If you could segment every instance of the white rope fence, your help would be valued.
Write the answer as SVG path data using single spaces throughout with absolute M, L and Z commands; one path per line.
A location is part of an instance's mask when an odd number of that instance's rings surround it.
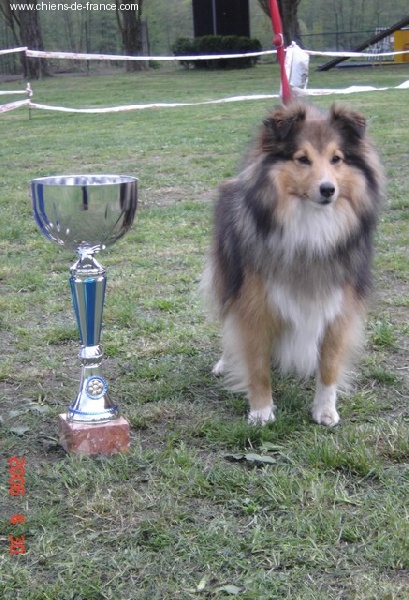
M 32 95 L 33 97 L 33 90 L 28 82 L 24 90 L 8 90 L 0 91 L 0 95 L 10 95 L 27 94 L 28 98 L 27 99 L 6 104 L 0 105 L 0 113 L 7 112 L 16 108 L 23 106 L 30 106 L 31 100 Z M 5 53 L 4 51 L 0 51 L 1 52 Z
M 16 90 L 10 91 L 0 91 L 0 95 L 9 95 L 24 94 L 28 94 L 28 95 L 30 98 L 33 94 L 33 92 L 29 83 L 27 83 L 25 90 L 20 90 L 14 91 Z
M 245 101 L 274 99 L 279 98 L 280 94 L 267 94 L 245 95 L 206 101 L 189 103 L 185 102 L 179 103 L 161 103 L 139 104 L 99 108 L 72 108 L 48 105 L 32 102 L 31 98 L 33 93 L 29 83 L 24 91 L 4 91 L 0 94 L 29 94 L 27 99 L 0 105 L 0 114 L 24 106 L 37 109 L 72 113 L 99 114 L 140 110 L 151 108 L 168 108 L 211 105 Z M 27 57 L 64 59 L 73 60 L 148 61 L 152 60 L 163 61 L 187 61 L 227 59 L 247 57 L 255 57 L 276 54 L 276 50 L 271 50 L 241 54 L 177 56 L 132 56 L 97 54 L 37 51 L 31 50 L 25 47 L 0 50 L 0 56 L 16 52 L 24 52 Z M 363 92 L 383 91 L 393 89 L 409 89 L 409 80 L 396 87 L 386 87 L 378 88 L 370 86 L 352 86 L 342 89 L 309 89 L 297 90 L 298 94 L 305 96 L 312 96 L 336 94 L 349 94 Z M 325 52 L 302 50 L 310 56 L 342 57 L 349 58 L 367 58 L 373 59 L 405 54 L 409 54 L 409 50 L 396 52 L 378 53 L 346 52 Z
M 5 49 L 0 49 L 0 55 L 4 55 L 12 53 L 23 52 L 27 51 L 29 49 L 26 47 L 17 47 L 19 48 Z
M 30 50 L 26 47 L 20 47 L 18 48 L 0 50 L 0 55 L 16 52 L 24 52 L 27 57 L 38 58 L 65 59 L 71 60 L 128 61 L 191 61 L 228 59 L 237 58 L 266 56 L 276 54 L 277 50 L 267 50 L 255 52 L 236 54 L 187 55 L 171 56 L 135 56 L 104 54 L 81 53 L 44 51 Z M 369 59 L 389 57 L 398 55 L 409 54 L 409 50 L 394 52 L 372 53 L 374 52 L 328 52 L 305 50 L 305 52 L 311 56 L 337 57 L 354 58 L 367 58 Z

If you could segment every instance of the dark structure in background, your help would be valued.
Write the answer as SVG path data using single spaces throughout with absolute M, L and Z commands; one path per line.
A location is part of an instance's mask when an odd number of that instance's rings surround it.
M 244 36 L 250 37 L 249 0 L 193 0 L 193 12 L 194 34 L 195 37 L 210 35 L 220 35 L 225 36 L 229 35 Z
M 409 16 L 407 16 L 401 20 L 390 27 L 372 36 L 361 44 L 356 47 L 352 49 L 352 52 L 360 52 L 366 49 L 367 47 L 392 34 L 396 31 L 404 28 L 409 25 Z M 327 71 L 341 62 L 348 59 L 344 57 L 333 59 L 321 66 L 316 69 L 318 71 Z

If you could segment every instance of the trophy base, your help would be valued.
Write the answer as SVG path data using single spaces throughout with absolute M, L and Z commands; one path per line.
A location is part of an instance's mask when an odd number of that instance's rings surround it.
M 75 453 L 89 456 L 94 455 L 109 455 L 128 452 L 130 447 L 130 427 L 128 421 L 121 416 L 115 420 L 102 423 L 90 424 L 68 421 L 66 413 L 59 415 L 59 444 L 69 453 Z

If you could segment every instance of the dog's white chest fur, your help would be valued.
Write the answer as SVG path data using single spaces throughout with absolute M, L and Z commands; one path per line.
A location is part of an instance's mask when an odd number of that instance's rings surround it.
M 291 289 L 292 286 L 283 284 L 271 284 L 268 296 L 270 305 L 274 312 L 278 313 L 285 325 L 273 351 L 273 360 L 284 373 L 295 372 L 302 377 L 308 377 L 316 372 L 319 356 L 319 349 L 325 329 L 328 323 L 332 322 L 341 311 L 343 299 L 343 291 L 339 288 L 324 296 L 308 297 L 298 290 Z

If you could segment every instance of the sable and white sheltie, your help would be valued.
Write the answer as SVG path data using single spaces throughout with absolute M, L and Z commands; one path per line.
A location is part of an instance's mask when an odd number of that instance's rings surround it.
M 371 276 L 372 239 L 383 194 L 383 176 L 377 153 L 365 135 L 365 119 L 361 114 L 334 105 L 327 114 L 312 106 L 295 102 L 278 108 L 267 116 L 238 176 L 222 184 L 214 215 L 214 235 L 202 281 L 202 288 L 209 307 L 222 321 L 223 355 L 212 371 L 216 374 L 224 373 L 230 388 L 247 392 L 250 407 L 249 422 L 264 423 L 275 419 L 271 383 L 271 363 L 284 373 L 293 371 L 302 377 L 316 373 L 316 389 L 311 415 L 317 423 L 332 426 L 340 421 L 336 406 L 337 388 L 345 375 L 351 358 L 361 341 Z

